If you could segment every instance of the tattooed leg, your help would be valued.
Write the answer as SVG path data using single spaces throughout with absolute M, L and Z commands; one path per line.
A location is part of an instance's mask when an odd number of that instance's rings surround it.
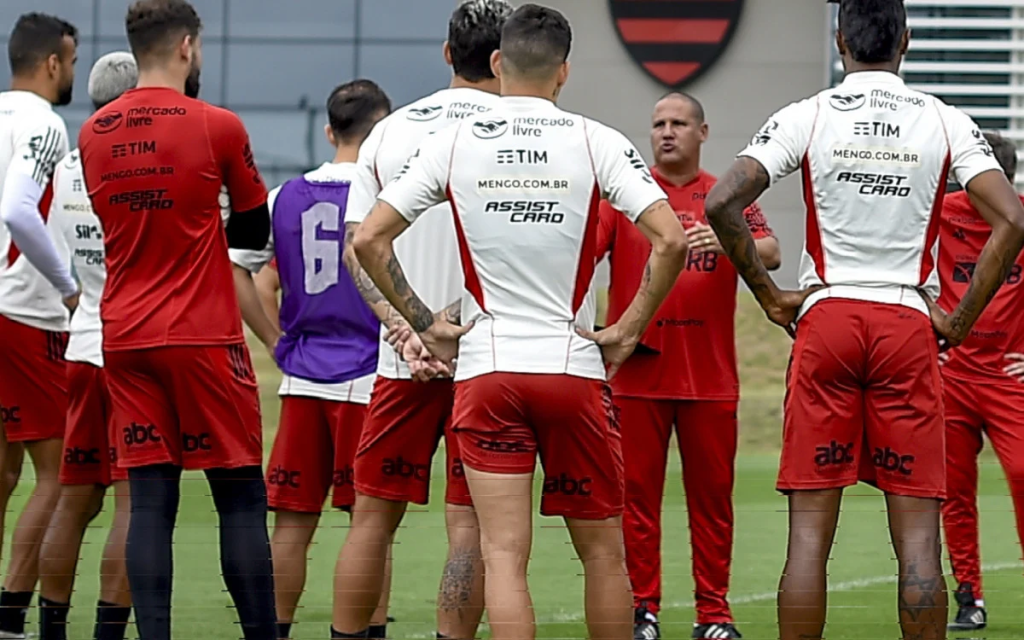
M 789 539 L 786 564 L 779 588 L 778 606 L 780 640 L 822 640 L 826 618 L 827 565 L 837 525 L 842 494 L 841 489 L 793 492 L 789 499 Z
M 484 610 L 484 579 L 480 545 L 479 526 L 475 512 L 472 507 L 446 505 L 446 522 L 449 544 L 448 557 L 441 580 L 438 599 L 438 632 L 444 636 L 460 640 L 469 640 L 475 637 Z
M 901 626 L 904 640 L 940 640 L 946 638 L 947 602 L 946 586 L 942 575 L 940 539 L 940 504 L 938 500 L 887 495 L 891 539 L 899 562 L 898 605 Z

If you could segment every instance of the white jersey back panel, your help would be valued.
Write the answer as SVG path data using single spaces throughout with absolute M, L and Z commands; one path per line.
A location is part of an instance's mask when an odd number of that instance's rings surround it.
M 652 178 L 639 153 L 623 135 L 596 122 L 562 110 L 543 98 L 504 98 L 494 110 L 437 133 L 424 143 L 403 174 L 385 188 L 379 197 L 415 223 L 409 231 L 417 229 L 419 213 L 445 198 L 452 204 L 465 274 L 465 294 L 462 307 L 462 321 L 476 324 L 460 343 L 456 380 L 463 380 L 495 371 L 544 374 L 563 374 L 596 379 L 606 377 L 601 354 L 595 343 L 577 336 L 576 327 L 593 328 L 596 307 L 592 284 L 596 261 L 597 209 L 603 196 L 634 221 L 652 204 L 667 197 Z
M 898 76 L 884 72 L 859 72 L 848 75 L 841 85 L 789 106 L 774 114 L 740 155 L 756 159 L 766 168 L 772 183 L 801 168 L 807 214 L 806 239 L 800 267 L 800 287 L 827 284 L 829 288 L 810 297 L 801 313 L 820 300 L 831 296 L 905 305 L 927 313 L 926 305 L 914 289 L 922 287 L 937 300 L 939 295 L 937 264 L 939 210 L 950 170 L 962 186 L 982 172 L 1001 169 L 976 124 L 967 115 L 932 96 L 908 88 Z
M 382 188 L 395 178 L 423 141 L 436 132 L 467 117 L 486 112 L 499 102 L 498 96 L 471 88 L 444 89 L 399 109 L 377 124 L 361 148 L 358 162 L 359 172 L 350 193 L 346 222 L 360 222 L 369 214 Z M 427 212 L 419 224 L 402 235 L 395 243 L 395 251 L 411 285 L 420 293 L 425 304 L 435 312 L 460 299 L 463 293 L 463 277 L 450 207 L 445 203 Z M 386 378 L 411 379 L 407 366 L 383 338 L 387 328 L 383 327 L 379 353 L 378 374 Z
M 48 192 L 57 162 L 68 154 L 68 137 L 64 121 L 53 109 L 51 104 L 36 94 L 22 91 L 0 92 L 0 197 L 9 172 L 18 172 L 29 176 Z M 0 314 L 32 327 L 52 331 L 67 331 L 68 315 L 60 294 L 46 279 L 13 245 L 5 225 L 0 224 Z M 67 247 L 49 219 L 47 223 L 58 252 L 64 260 L 68 260 Z M 40 206 L 48 211 L 50 194 L 45 193 Z
M 71 318 L 70 334 L 65 356 L 68 361 L 89 363 L 99 367 L 103 367 L 102 342 L 102 325 L 99 312 L 99 307 L 106 279 L 105 260 L 102 225 L 94 213 L 84 185 L 79 151 L 75 149 L 57 165 L 53 180 L 54 195 L 50 211 L 50 224 L 60 231 L 70 251 L 72 264 L 81 288 L 80 304 Z

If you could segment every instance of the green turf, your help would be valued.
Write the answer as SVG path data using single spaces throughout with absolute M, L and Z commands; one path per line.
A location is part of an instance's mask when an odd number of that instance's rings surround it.
M 777 637 L 773 594 L 785 555 L 786 523 L 785 502 L 772 489 L 777 466 L 782 382 L 788 351 L 788 338 L 765 321 L 749 298 L 741 297 L 738 339 L 744 385 L 742 408 L 742 452 L 738 459 L 735 501 L 737 524 L 733 587 L 734 613 L 746 640 L 769 640 Z M 862 487 L 848 491 L 830 571 L 830 585 L 841 588 L 830 595 L 828 639 L 898 639 L 894 577 L 896 570 L 888 540 L 883 503 L 875 491 Z M 175 639 L 226 640 L 240 637 L 233 624 L 234 614 L 219 575 L 216 519 L 204 480 L 198 474 L 186 474 L 176 539 Z M 397 541 L 392 614 L 399 620 L 389 628 L 393 638 L 433 638 L 434 598 L 445 553 L 442 508 L 435 505 L 410 513 Z M 983 561 L 1008 568 L 986 572 L 986 598 L 993 624 L 982 634 L 986 639 L 1020 638 L 1024 620 L 1024 587 L 1016 563 L 1020 557 L 1007 490 L 998 466 L 986 455 L 982 473 Z M 530 581 L 542 638 L 584 638 L 580 568 L 560 520 L 537 517 Z M 664 523 L 665 608 L 662 631 L 667 639 L 689 638 L 692 618 L 688 533 L 677 458 L 673 456 L 666 492 Z M 332 513 L 325 516 L 312 553 L 310 578 L 293 634 L 296 639 L 328 638 L 334 558 L 346 532 L 347 516 Z M 69 638 L 80 640 L 90 638 L 97 587 L 97 573 L 107 517 L 102 516 L 87 535 L 76 591 Z M 276 375 L 263 350 L 254 346 L 254 358 L 261 380 L 268 450 L 277 418 Z M 21 497 L 32 484 L 28 468 L 10 509 L 20 511 Z M 443 468 L 434 466 L 434 495 L 441 495 Z

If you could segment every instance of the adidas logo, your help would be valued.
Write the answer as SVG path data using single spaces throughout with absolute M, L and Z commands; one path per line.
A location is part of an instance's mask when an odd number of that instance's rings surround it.
M 735 634 L 730 625 L 711 623 L 705 628 L 699 638 L 704 639 L 729 639 L 737 637 L 739 634 Z
M 655 626 L 650 624 L 644 626 L 640 635 L 646 640 L 658 640 L 658 632 Z

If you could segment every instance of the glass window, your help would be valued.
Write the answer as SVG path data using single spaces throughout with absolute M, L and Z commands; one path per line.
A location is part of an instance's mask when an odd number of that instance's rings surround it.
M 355 0 L 228 0 L 228 10 L 229 36 L 277 38 L 301 38 L 307 40 L 311 38 L 350 39 L 355 37 Z M 424 0 L 406 1 L 406 5 L 418 4 Z M 375 4 L 380 0 L 372 0 L 362 5 Z
M 125 18 L 128 7 L 132 4 L 133 0 L 96 0 L 100 4 L 99 19 L 99 34 L 106 36 L 125 36 Z M 202 20 L 204 33 L 209 37 L 219 36 L 222 32 L 224 19 L 223 14 L 223 0 L 189 0 Z M 82 0 L 76 0 L 76 3 L 82 3 Z
M 93 34 L 93 4 L 91 0 L 78 0 L 71 2 L 67 0 L 3 0 L 0 4 L 0 25 L 3 25 L 3 34 L 6 38 L 19 16 L 29 12 L 40 12 L 55 15 L 73 24 L 83 36 Z
M 93 110 L 89 107 L 87 111 L 80 106 L 73 106 L 75 107 L 62 108 L 57 111 L 65 120 L 69 136 L 69 144 L 71 149 L 76 148 L 78 135 L 82 125 L 91 115 Z
M 448 86 L 452 72 L 443 59 L 441 48 L 442 41 L 429 44 L 362 44 L 360 50 L 358 76 L 373 79 L 385 89 L 395 107 L 403 105 Z
M 265 43 L 261 44 L 230 44 L 227 49 L 228 75 L 226 82 L 228 106 L 248 107 L 255 106 L 280 107 L 296 107 L 304 98 L 310 103 L 317 105 L 326 100 L 327 94 L 335 85 L 352 79 L 354 45 L 294 44 Z
M 255 156 L 261 172 L 275 171 L 292 178 L 328 158 L 311 158 L 309 143 L 311 130 L 307 113 L 298 111 L 273 113 L 243 110 L 238 112 L 248 130 Z M 322 135 L 320 122 L 316 120 L 314 135 Z M 264 176 L 270 188 L 280 183 L 272 181 L 269 175 Z
M 363 0 L 360 9 L 360 37 L 364 39 L 381 38 L 390 40 L 399 39 L 423 39 L 444 41 L 447 35 L 447 24 L 455 4 L 450 0 L 416 0 L 412 2 L 408 0 Z

